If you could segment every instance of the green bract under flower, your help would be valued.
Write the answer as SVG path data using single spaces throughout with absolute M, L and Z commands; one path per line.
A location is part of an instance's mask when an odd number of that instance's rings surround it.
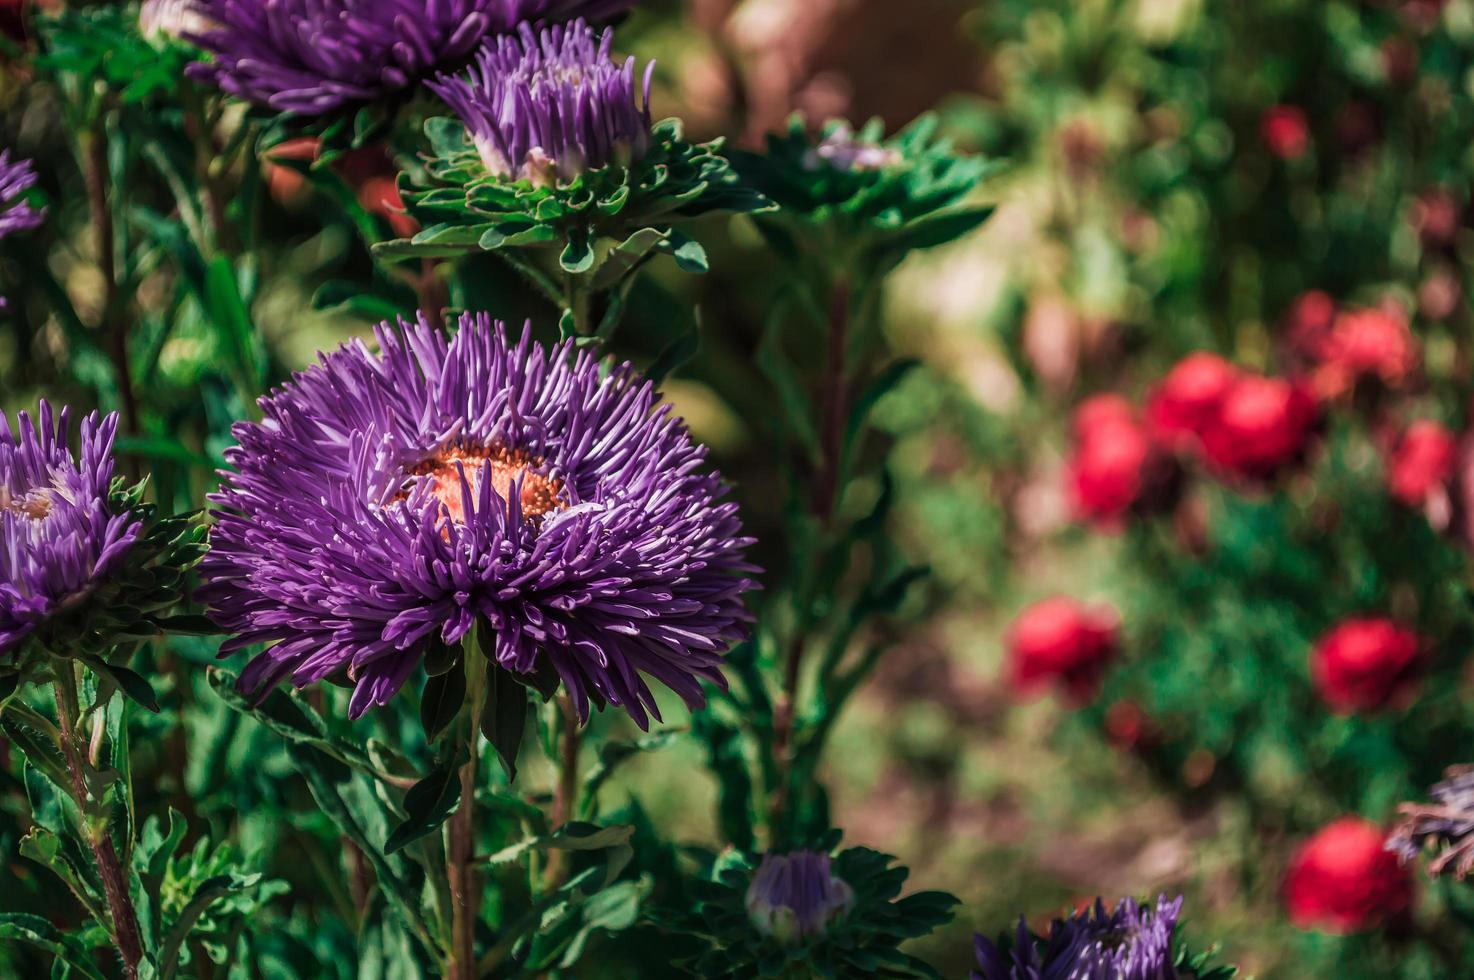
M 940 891 L 917 892 L 897 899 L 909 873 L 890 856 L 865 848 L 851 848 L 827 858 L 840 835 L 834 830 L 817 851 L 766 857 L 730 851 L 714 861 L 709 880 L 697 885 L 695 907 L 665 916 L 667 928 L 689 940 L 696 951 L 676 964 L 688 975 L 716 980 L 752 980 L 756 978 L 807 978 L 936 977 L 930 966 L 899 949 L 905 941 L 926 935 L 951 920 L 956 898 Z M 794 860 L 823 862 L 809 881 L 774 881 L 775 862 L 787 868 Z M 817 887 L 823 895 L 808 894 Z M 786 927 L 772 928 L 780 920 Z
M 766 230 L 785 229 L 792 235 L 820 234 L 819 248 L 839 248 L 898 258 L 913 249 L 933 247 L 953 241 L 982 224 L 993 212 L 992 206 L 969 206 L 964 203 L 982 179 L 997 170 L 994 161 L 956 153 L 949 141 L 937 138 L 938 122 L 933 115 L 924 115 L 890 139 L 883 138 L 883 123 L 877 118 L 855 132 L 844 120 L 829 121 L 815 137 L 801 116 L 792 117 L 786 132 L 769 134 L 766 153 L 735 152 L 732 163 L 744 181 L 778 205 L 777 213 L 762 219 Z M 790 252 L 796 244 L 785 234 L 774 242 Z
M 421 185 L 401 187 L 407 209 L 425 228 L 414 237 L 375 246 L 381 257 L 445 256 L 518 247 L 558 247 L 560 269 L 572 275 L 592 274 L 594 289 L 610 288 L 650 253 L 671 254 L 685 271 L 704 272 L 707 266 L 704 248 L 672 225 L 714 212 L 751 212 L 769 207 L 766 200 L 741 183 L 722 153 L 721 141 L 695 145 L 683 140 L 679 120 L 670 119 L 654 124 L 645 156 L 628 166 L 614 164 L 581 172 L 564 181 L 507 180 L 490 173 L 461 121 L 437 116 L 425 124 L 431 147 Z M 608 239 L 613 247 L 599 250 L 599 241 Z

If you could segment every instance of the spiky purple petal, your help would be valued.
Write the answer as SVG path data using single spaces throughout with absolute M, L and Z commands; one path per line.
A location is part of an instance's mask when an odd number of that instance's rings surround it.
M 560 21 L 582 16 L 601 21 L 625 11 L 635 0 L 197 0 L 195 10 L 217 27 L 187 38 L 214 57 L 191 67 L 191 74 L 253 104 L 305 116 L 321 115 L 346 106 L 368 103 L 410 88 L 439 71 L 457 69 L 487 37 L 512 31 L 525 22 Z

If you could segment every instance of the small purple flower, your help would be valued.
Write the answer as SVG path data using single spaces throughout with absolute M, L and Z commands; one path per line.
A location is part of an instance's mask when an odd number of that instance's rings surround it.
M 86 417 L 81 424 L 80 461 L 68 449 L 69 411 L 64 408 L 57 420 L 49 404 L 42 401 L 37 425 L 26 412 L 19 413 L 14 431 L 5 415 L 0 412 L 0 659 L 9 657 L 53 615 L 74 605 L 117 570 L 144 528 L 130 513 L 114 514 L 108 505 L 114 465 L 112 449 L 117 423 L 116 414 L 99 420 L 96 412 Z
M 585 719 L 592 701 L 620 704 L 642 728 L 658 711 L 646 675 L 672 689 L 691 707 L 703 703 L 702 681 L 722 682 L 720 667 L 727 648 L 746 633 L 743 593 L 753 586 L 735 503 L 721 501 L 726 485 L 703 469 L 706 453 L 628 364 L 605 371 L 595 357 L 563 343 L 547 351 L 525 332 L 516 346 L 486 314 L 466 314 L 452 340 L 425 321 L 377 328 L 378 354 L 359 340 L 342 347 L 261 401 L 263 421 L 238 424 L 221 491 L 212 499 L 220 506 L 201 593 L 217 622 L 234 634 L 221 653 L 272 642 L 242 673 L 241 687 L 261 692 L 287 677 L 300 687 L 340 673 L 357 683 L 349 706 L 352 717 L 389 700 L 409 678 L 433 643 L 458 644 L 479 619 L 498 665 L 524 676 L 555 671 Z
M 1474 870 L 1474 765 L 1451 766 L 1445 773 L 1445 779 L 1431 787 L 1432 803 L 1404 803 L 1399 808 L 1402 818 L 1389 837 L 1386 847 L 1404 863 L 1414 860 L 1423 848 L 1430 845 L 1441 851 L 1429 864 L 1429 872 L 1436 876 L 1452 870 L 1455 878 L 1462 880 Z
M 809 170 L 817 170 L 826 165 L 839 170 L 859 172 L 882 170 L 900 164 L 904 158 L 900 150 L 868 140 L 855 133 L 848 123 L 841 122 L 834 127 L 806 157 L 805 164 Z
M 611 164 L 627 165 L 643 156 L 649 148 L 651 124 L 649 94 L 654 62 L 648 64 L 637 92 L 634 57 L 619 65 L 611 59 L 612 30 L 599 36 L 582 20 L 536 32 L 527 24 L 520 25 L 518 37 L 501 37 L 487 44 L 465 76 L 440 76 L 428 86 L 460 116 L 489 173 L 499 178 L 526 179 L 541 187 Z
M 797 851 L 787 854 L 767 854 L 753 876 L 745 898 L 745 904 L 750 918 L 757 930 L 786 944 L 797 942 L 822 934 L 833 920 L 843 915 L 853 907 L 855 898 L 852 887 L 832 872 L 830 855 L 809 851 Z
M 33 208 L 21 196 L 37 182 L 37 176 L 29 160 L 13 160 L 8 150 L 0 150 L 0 238 L 33 229 L 41 224 L 44 218 L 44 210 Z
M 411 88 L 437 72 L 457 69 L 488 36 L 509 33 L 525 22 L 560 21 L 581 16 L 601 20 L 625 11 L 635 0 L 196 0 L 195 11 L 217 27 L 186 38 L 213 55 L 213 60 L 191 66 L 191 74 L 253 104 L 305 116 L 318 116 L 347 106 L 367 103 Z
M 972 972 L 972 980 L 1176 980 L 1173 949 L 1174 932 L 1183 900 L 1160 896 L 1154 906 L 1142 906 L 1129 897 L 1109 913 L 1099 898 L 1092 909 L 1054 922 L 1043 949 L 1021 919 L 1009 956 L 981 934 L 974 941 L 979 970 Z

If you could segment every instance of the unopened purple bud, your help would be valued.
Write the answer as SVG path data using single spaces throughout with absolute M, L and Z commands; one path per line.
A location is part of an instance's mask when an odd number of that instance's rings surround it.
M 771 854 L 764 857 L 749 886 L 745 902 L 751 921 L 761 934 L 774 937 L 784 944 L 792 944 L 825 932 L 833 921 L 847 913 L 854 903 L 854 889 L 832 872 L 830 855 L 808 851 L 798 851 L 783 855 Z

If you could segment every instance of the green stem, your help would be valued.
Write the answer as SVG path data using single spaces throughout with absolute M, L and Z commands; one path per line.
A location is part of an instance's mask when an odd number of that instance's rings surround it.
M 589 320 L 589 309 L 591 293 L 582 276 L 566 272 L 563 302 L 565 313 L 571 314 L 572 326 L 572 336 L 581 338 L 591 336 L 592 332 Z
M 581 739 L 577 715 L 571 696 L 565 693 L 558 700 L 562 725 L 551 824 L 555 830 L 568 822 L 577 813 L 579 782 L 578 761 Z M 571 856 L 570 852 L 560 848 L 550 850 L 545 873 L 545 891 L 555 891 L 567 879 Z
M 82 831 L 91 849 L 109 910 L 111 933 L 123 963 L 124 976 L 130 980 L 137 977 L 143 953 L 136 913 L 128 890 L 128 877 L 120 862 L 106 820 L 94 820 L 90 817 L 82 746 L 76 730 L 79 712 L 76 682 L 71 661 L 59 664 L 54 689 L 62 749 L 71 783 L 71 791 L 81 817 Z
M 447 973 L 451 980 L 475 980 L 478 970 L 475 952 L 475 929 L 479 914 L 480 887 L 475 862 L 475 829 L 474 812 L 477 762 L 479 756 L 480 718 L 486 689 L 486 662 L 479 645 L 478 628 L 473 627 L 463 643 L 463 666 L 467 675 L 467 699 L 461 736 L 468 751 L 468 759 L 460 769 L 460 802 L 450 821 L 447 854 L 447 868 L 452 904 L 452 944 Z

